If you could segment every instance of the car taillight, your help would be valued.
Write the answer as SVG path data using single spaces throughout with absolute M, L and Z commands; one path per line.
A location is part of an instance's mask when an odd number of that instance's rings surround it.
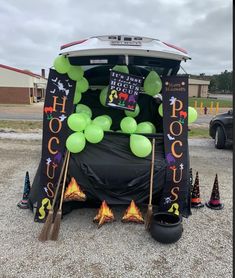
M 88 40 L 89 39 L 85 39 L 83 40 L 75 41 L 61 46 L 60 49 L 61 50 L 74 45 L 81 44 Z

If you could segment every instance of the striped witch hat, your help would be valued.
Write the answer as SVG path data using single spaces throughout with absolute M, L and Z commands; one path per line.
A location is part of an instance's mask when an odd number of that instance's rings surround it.
M 28 203 L 28 196 L 30 192 L 30 185 L 29 174 L 27 170 L 25 177 L 24 187 L 23 192 L 23 196 L 22 200 L 18 202 L 17 206 L 22 209 L 27 209 L 29 208 Z
M 222 209 L 224 206 L 225 205 L 220 202 L 220 196 L 219 191 L 218 178 L 217 174 L 216 174 L 213 187 L 210 200 L 207 203 L 206 201 L 206 206 L 209 208 L 213 209 L 218 210 Z
M 197 171 L 196 174 L 194 185 L 192 189 L 191 198 L 191 207 L 194 208 L 199 208 L 204 207 L 204 204 L 202 204 L 200 196 L 199 181 L 199 176 Z

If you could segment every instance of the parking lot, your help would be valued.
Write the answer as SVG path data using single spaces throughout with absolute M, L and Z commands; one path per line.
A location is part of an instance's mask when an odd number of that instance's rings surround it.
M 1 240 L 0 251 L 0 277 L 73 277 L 186 277 L 232 277 L 232 150 L 215 150 L 212 139 L 189 139 L 190 151 L 190 163 L 193 170 L 193 178 L 197 170 L 199 173 L 200 189 L 202 201 L 205 202 L 209 200 L 216 172 L 218 176 L 221 202 L 225 205 L 223 210 L 217 211 L 211 210 L 206 207 L 192 210 L 192 215 L 183 221 L 184 230 L 182 238 L 176 243 L 169 245 L 161 244 L 153 240 L 148 232 L 146 232 L 143 225 L 123 224 L 120 220 L 126 208 L 120 207 L 112 208 L 116 219 L 114 223 L 106 224 L 98 230 L 92 220 L 96 213 L 96 209 L 82 209 L 74 211 L 63 218 L 58 242 L 49 242 L 41 243 L 36 239 L 43 225 L 33 221 L 33 213 L 28 210 L 20 210 L 16 205 L 22 196 L 25 172 L 29 171 L 31 184 L 41 156 L 41 136 L 36 134 L 21 135 L 0 133 L 0 151 L 1 155 L 0 180 L 0 191 L 1 195 L 0 210 L 0 236 Z M 145 214 L 146 208 L 141 207 L 141 212 Z

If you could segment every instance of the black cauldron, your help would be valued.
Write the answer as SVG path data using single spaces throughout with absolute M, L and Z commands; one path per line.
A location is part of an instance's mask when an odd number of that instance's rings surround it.
M 152 220 L 150 224 L 150 233 L 153 238 L 157 241 L 159 242 L 168 244 L 169 243 L 173 243 L 177 241 L 181 238 L 183 230 L 182 219 L 182 217 L 175 214 L 170 213 L 166 212 L 159 212 L 154 214 Z

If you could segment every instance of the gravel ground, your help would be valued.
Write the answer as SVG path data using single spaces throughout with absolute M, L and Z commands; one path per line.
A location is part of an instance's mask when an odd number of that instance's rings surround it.
M 16 205 L 22 196 L 25 172 L 29 171 L 31 183 L 39 162 L 41 151 L 41 135 L 12 137 L 0 133 L 0 151 L 1 155 L 0 180 L 0 192 L 1 196 L 0 211 L 0 278 L 7 277 L 27 277 L 31 278 L 52 277 L 93 277 L 162 277 L 166 278 L 191 277 L 203 278 L 210 277 L 232 277 L 232 150 L 216 150 L 213 145 L 213 141 L 203 139 L 189 140 L 190 147 L 191 165 L 195 178 L 195 172 L 199 171 L 201 197 L 204 202 L 209 200 L 214 180 L 215 174 L 218 173 L 220 197 L 225 206 L 223 210 L 217 211 L 211 210 L 205 207 L 198 210 L 192 210 L 193 215 L 183 221 L 184 231 L 181 239 L 174 244 L 166 245 L 156 242 L 145 230 L 143 225 L 123 224 L 120 220 L 124 211 L 124 207 L 117 207 L 113 209 L 117 222 L 106 224 L 99 229 L 92 221 L 96 213 L 96 209 L 82 209 L 74 211 L 63 218 L 58 242 L 49 241 L 42 244 L 36 239 L 43 225 L 33 221 L 32 211 L 19 209 Z M 141 212 L 145 213 L 143 207 Z

